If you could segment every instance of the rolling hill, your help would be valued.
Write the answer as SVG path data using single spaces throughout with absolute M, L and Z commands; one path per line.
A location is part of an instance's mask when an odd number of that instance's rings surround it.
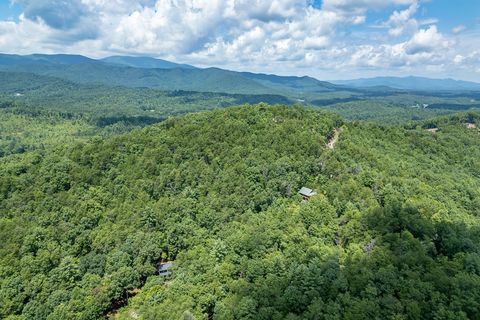
M 334 83 L 347 86 L 360 88 L 375 87 L 380 87 L 384 86 L 397 89 L 420 91 L 480 91 L 480 83 L 470 82 L 451 79 L 435 79 L 420 77 L 415 77 L 412 76 L 408 77 L 384 77 L 366 78 L 350 80 L 331 81 Z
M 120 56 L 112 56 L 105 58 L 101 59 L 101 61 L 112 64 L 123 65 L 138 68 L 145 68 L 149 69 L 153 68 L 166 69 L 182 68 L 187 69 L 194 69 L 195 67 L 190 65 L 174 63 L 169 61 L 148 57 L 142 57 Z
M 245 72 L 240 73 L 246 78 L 251 79 L 267 87 L 279 90 L 289 90 L 300 94 L 311 93 L 322 93 L 341 90 L 346 90 L 346 89 L 328 82 L 318 80 L 314 78 L 306 76 L 301 77 L 291 76 L 280 76 L 269 74 L 260 74 Z
M 135 88 L 88 84 L 80 84 L 70 81 L 48 76 L 19 72 L 0 72 L 0 102 L 17 104 L 16 111 L 26 114 L 62 114 L 69 117 L 86 119 L 94 123 L 133 122 L 142 125 L 141 120 L 146 124 L 161 121 L 169 116 L 249 103 L 291 104 L 292 100 L 280 95 L 256 94 L 236 94 L 184 91 L 165 91 L 148 88 Z
M 274 94 L 288 96 L 300 96 L 306 92 L 329 92 L 341 87 L 306 77 L 283 77 L 272 75 L 259 75 L 248 73 L 243 73 L 214 68 L 199 69 L 182 66 L 174 69 L 171 64 L 166 64 L 169 68 L 155 68 L 162 64 L 165 65 L 163 61 L 154 60 L 138 57 L 116 57 L 103 60 L 95 60 L 80 56 L 56 55 L 34 55 L 28 56 L 0 55 L 0 70 L 15 72 L 26 72 L 50 76 L 86 84 L 98 84 L 131 87 L 144 87 L 165 90 L 178 90 L 240 94 Z M 148 64 L 157 66 L 153 68 L 146 67 Z
M 480 225 L 478 217 L 480 193 L 480 149 L 478 145 L 479 113 L 473 113 L 433 120 L 417 126 L 387 126 L 362 122 L 348 123 L 333 113 L 299 107 L 269 106 L 263 104 L 210 111 L 178 117 L 123 135 L 74 143 L 61 142 L 55 147 L 0 159 L 0 319 L 397 319 L 478 319 L 480 315 Z M 296 192 L 303 185 L 318 192 L 310 201 L 304 201 Z M 167 261 L 174 263 L 169 276 L 158 276 L 158 268 Z M 336 128 L 341 128 L 334 150 L 326 147 Z M 433 126 L 438 129 L 435 133 L 425 130 Z
M 78 55 L 58 54 L 54 54 L 50 55 L 44 54 L 20 55 L 0 54 L 0 66 L 8 66 L 35 65 L 63 64 L 65 64 L 95 63 L 96 60 L 88 58 L 84 56 Z
M 82 83 L 134 87 L 145 87 L 166 90 L 178 90 L 249 94 L 277 94 L 299 99 L 314 99 L 313 95 L 334 92 L 344 92 L 352 95 L 361 94 L 382 94 L 400 90 L 418 92 L 426 91 L 431 92 L 454 91 L 480 91 L 480 84 L 478 83 L 448 79 L 433 79 L 418 77 L 382 77 L 335 81 L 331 82 L 321 81 L 311 77 L 281 76 L 270 74 L 259 74 L 247 72 L 238 72 L 215 68 L 200 69 L 190 65 L 174 63 L 164 60 L 145 57 L 113 56 L 98 60 L 78 55 L 59 54 L 55 55 L 37 54 L 24 56 L 0 54 L 0 70 L 15 72 L 28 72 L 43 75 L 47 75 Z

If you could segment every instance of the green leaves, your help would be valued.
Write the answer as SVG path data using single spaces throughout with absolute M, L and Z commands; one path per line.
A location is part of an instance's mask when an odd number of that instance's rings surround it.
M 0 161 L 0 317 L 17 316 L 41 319 L 99 319 L 109 312 L 117 312 L 118 318 L 142 317 L 147 319 L 195 318 L 238 319 L 412 319 L 475 318 L 479 317 L 480 242 L 477 206 L 480 195 L 478 134 L 453 121 L 439 120 L 435 123 L 443 128 L 435 137 L 419 128 L 391 127 L 360 123 L 345 123 L 335 115 L 303 108 L 260 105 L 234 108 L 180 117 L 121 136 L 7 158 Z M 338 125 L 345 126 L 335 150 L 327 150 L 324 144 L 329 134 Z M 158 264 L 166 260 L 176 261 L 170 277 L 157 277 Z M 306 202 L 297 195 L 298 188 L 307 185 L 319 193 Z

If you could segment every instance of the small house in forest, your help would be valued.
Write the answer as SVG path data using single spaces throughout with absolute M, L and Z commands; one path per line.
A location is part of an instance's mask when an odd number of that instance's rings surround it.
M 161 263 L 158 268 L 158 275 L 161 276 L 166 276 L 171 274 L 171 271 L 169 271 L 173 266 L 174 265 L 172 261 L 168 261 L 164 263 Z
M 316 195 L 317 193 L 315 192 L 311 189 L 304 187 L 303 187 L 299 190 L 299 194 L 303 197 L 304 200 L 309 200 L 311 197 Z
M 476 123 L 468 122 L 464 124 L 466 125 L 465 126 L 469 129 L 476 129 L 477 127 Z

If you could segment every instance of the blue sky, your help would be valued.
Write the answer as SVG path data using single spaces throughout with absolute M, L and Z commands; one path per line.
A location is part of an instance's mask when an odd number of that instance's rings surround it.
M 448 31 L 458 25 L 463 24 L 470 27 L 474 27 L 480 23 L 480 1 L 472 0 L 452 0 L 441 0 L 439 1 L 433 1 L 424 5 L 426 14 L 439 19 L 440 30 Z
M 0 0 L 0 18 L 1 20 L 12 19 L 16 19 L 21 13 L 21 7 L 20 5 L 11 3 L 9 0 Z
M 7 53 L 76 53 L 94 57 L 101 57 L 114 54 L 147 55 L 202 66 L 215 66 L 237 70 L 314 76 L 321 79 L 340 79 L 386 75 L 402 76 L 413 75 L 480 81 L 480 0 L 107 0 L 14 0 L 0 0 L 0 51 Z

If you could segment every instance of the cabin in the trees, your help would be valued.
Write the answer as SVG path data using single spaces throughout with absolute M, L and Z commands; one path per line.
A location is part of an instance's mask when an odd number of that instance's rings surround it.
M 158 268 L 158 275 L 161 276 L 167 276 L 171 274 L 171 271 L 168 271 L 173 267 L 174 263 L 171 261 L 166 261 L 168 262 L 160 263 L 160 264 Z
M 304 200 L 308 200 L 312 197 L 318 194 L 311 189 L 304 187 L 303 187 L 299 190 L 299 194 L 303 197 Z
M 465 125 L 468 129 L 476 129 L 477 127 L 476 123 L 470 122 L 466 122 Z

